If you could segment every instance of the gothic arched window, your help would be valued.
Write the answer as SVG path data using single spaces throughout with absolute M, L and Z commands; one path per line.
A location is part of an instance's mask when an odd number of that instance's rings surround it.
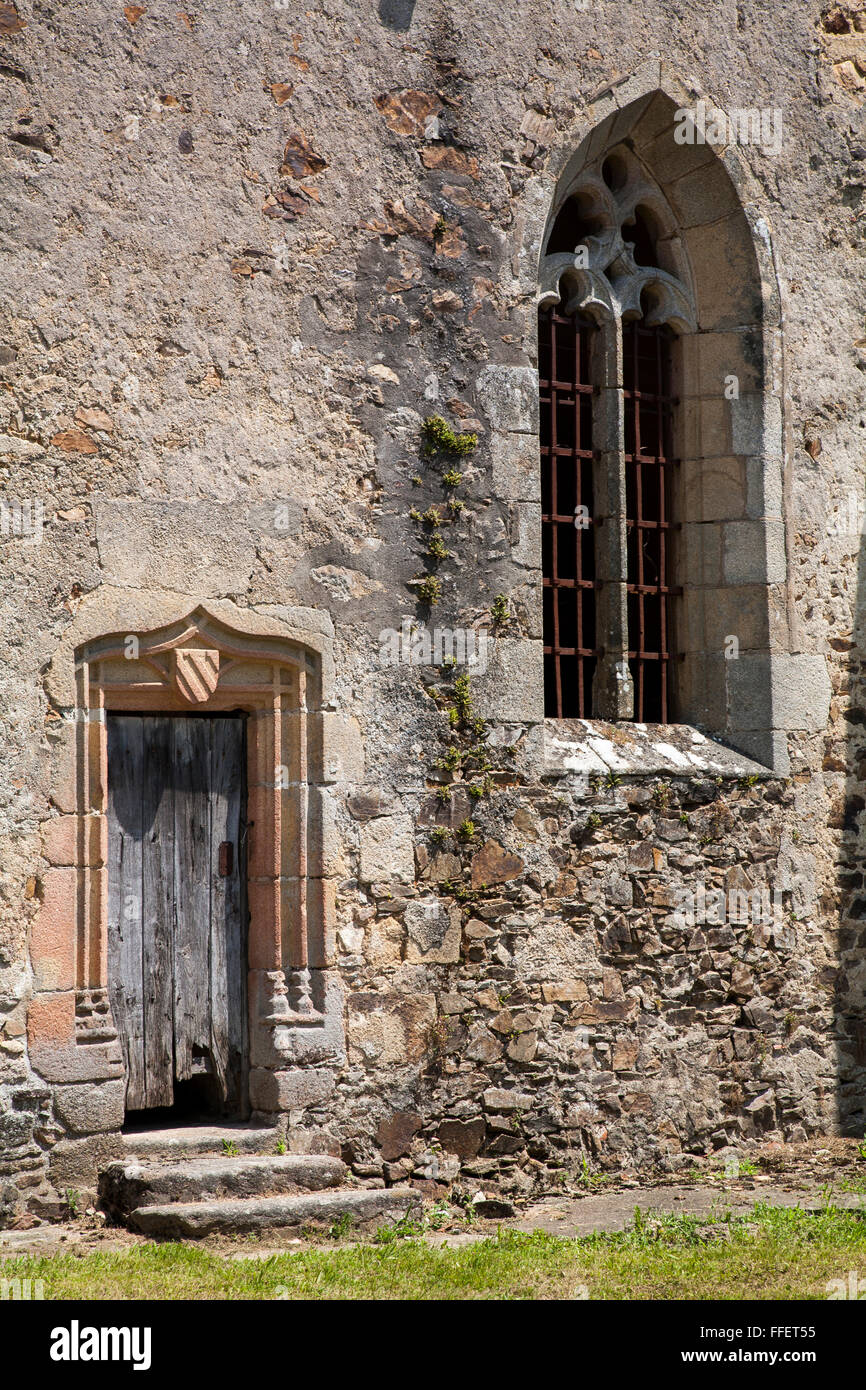
M 622 145 L 585 167 L 555 217 L 541 265 L 539 348 L 545 683 L 545 713 L 549 716 L 668 722 L 672 717 L 676 648 L 674 560 L 677 500 L 674 420 L 677 335 L 695 331 L 694 301 L 687 270 L 677 247 L 674 218 L 662 194 L 631 150 Z

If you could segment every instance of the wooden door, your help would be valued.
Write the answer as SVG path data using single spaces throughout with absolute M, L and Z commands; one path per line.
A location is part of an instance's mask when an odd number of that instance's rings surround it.
M 174 1104 L 176 1083 L 207 1076 L 201 1092 L 224 1113 L 245 1113 L 247 1069 L 246 972 L 246 907 L 244 874 L 245 730 L 242 716 L 107 715 L 108 759 L 108 938 L 110 998 L 127 1069 L 127 1111 Z

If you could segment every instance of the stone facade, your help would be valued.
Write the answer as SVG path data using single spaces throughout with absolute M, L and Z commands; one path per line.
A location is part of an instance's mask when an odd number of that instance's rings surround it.
M 186 12 L 164 4 L 46 8 L 26 0 L 0 6 L 5 286 L 0 367 L 3 802 L 0 806 L 0 1221 L 60 1208 L 58 1192 L 94 1186 L 96 1170 L 120 1151 L 124 1067 L 106 993 L 105 710 L 242 707 L 257 727 L 248 780 L 262 837 L 250 868 L 251 1099 L 257 1114 L 283 1117 L 290 1150 L 342 1153 L 369 1182 L 491 1177 L 518 1194 L 582 1166 L 675 1166 L 747 1139 L 865 1130 L 864 910 L 863 427 L 862 225 L 866 11 L 789 1 L 758 17 L 735 9 L 613 2 L 523 4 L 513 26 L 487 0 L 290 3 Z M 639 170 L 687 306 L 678 317 L 682 665 L 676 726 L 544 720 L 536 310 L 554 292 L 545 244 L 564 199 L 599 185 L 604 158 L 618 151 Z M 699 107 L 759 115 L 718 142 L 677 142 L 678 113 Z M 451 427 L 431 449 L 432 418 Z

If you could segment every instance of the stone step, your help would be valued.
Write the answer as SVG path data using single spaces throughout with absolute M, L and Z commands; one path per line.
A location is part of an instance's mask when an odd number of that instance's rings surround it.
M 165 1128 L 132 1131 L 122 1134 L 124 1147 L 130 1158 L 143 1160 L 154 1158 L 183 1158 L 201 1155 L 224 1156 L 227 1143 L 240 1153 L 275 1154 L 280 1136 L 277 1127 L 265 1127 L 239 1123 L 226 1123 L 209 1125 L 182 1125 Z
M 348 1215 L 354 1226 L 393 1224 L 408 1215 L 420 1215 L 422 1203 L 419 1193 L 411 1189 L 394 1187 L 389 1189 L 339 1189 L 296 1196 L 253 1197 L 237 1200 L 208 1201 L 139 1207 L 127 1218 L 130 1227 L 147 1235 L 174 1238 L 197 1238 L 281 1229 L 294 1229 L 326 1225 Z
M 347 1171 L 341 1160 L 329 1155 L 254 1155 L 190 1158 L 181 1163 L 118 1161 L 108 1164 L 100 1176 L 100 1195 L 106 1206 L 117 1213 L 126 1213 L 142 1207 L 228 1198 L 243 1198 L 315 1192 L 336 1186 L 344 1180 Z

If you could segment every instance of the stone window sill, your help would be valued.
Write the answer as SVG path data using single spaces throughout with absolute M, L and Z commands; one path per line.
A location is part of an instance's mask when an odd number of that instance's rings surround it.
M 770 778 L 775 776 L 770 769 L 719 743 L 692 726 L 671 724 L 611 723 L 603 720 L 545 719 L 544 724 L 544 763 L 546 775 L 578 774 L 583 776 L 632 775 L 702 775 L 732 779 L 747 777 Z

